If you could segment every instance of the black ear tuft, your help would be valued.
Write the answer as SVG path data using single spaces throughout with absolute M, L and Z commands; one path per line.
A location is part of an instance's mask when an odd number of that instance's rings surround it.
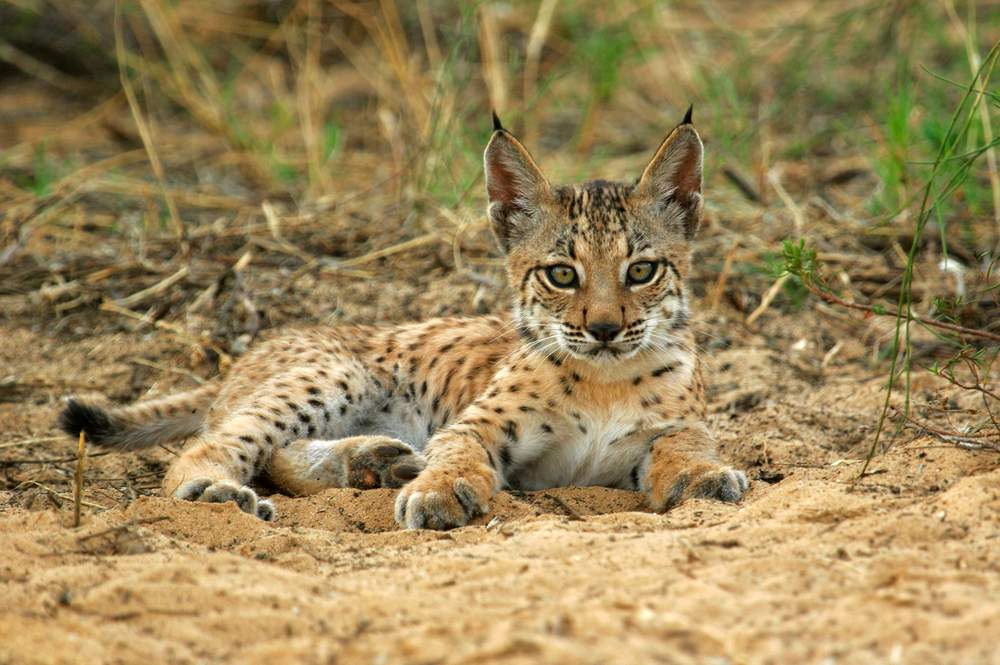
M 693 124 L 693 118 L 692 120 L 693 110 L 693 104 L 691 104 L 687 110 L 682 121 L 681 125 L 688 124 Z
M 493 127 L 494 131 L 506 131 L 502 125 L 500 120 L 495 110 L 493 110 L 492 115 Z

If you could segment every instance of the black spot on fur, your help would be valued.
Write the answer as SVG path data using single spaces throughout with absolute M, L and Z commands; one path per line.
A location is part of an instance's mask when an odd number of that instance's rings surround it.
M 640 403 L 643 408 L 648 408 L 652 406 L 657 405 L 662 403 L 662 398 L 656 394 L 641 397 Z
M 499 470 L 498 468 L 497 461 L 492 451 L 488 448 L 480 441 L 480 444 L 483 448 L 486 453 L 490 466 L 495 470 Z
M 73 399 L 69 399 L 59 416 L 58 421 L 59 428 L 71 435 L 78 436 L 82 430 L 91 443 L 98 445 L 106 444 L 111 439 L 123 431 L 123 426 L 115 421 L 107 412 L 98 407 L 88 405 Z
M 510 467 L 512 463 L 512 456 L 510 451 L 509 446 L 505 445 L 501 447 L 500 453 L 501 463 L 505 469 Z

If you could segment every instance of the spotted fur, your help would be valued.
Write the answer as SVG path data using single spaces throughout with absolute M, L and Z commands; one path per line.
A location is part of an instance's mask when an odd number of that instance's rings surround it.
M 439 319 L 403 325 L 316 328 L 291 332 L 256 346 L 218 384 L 156 402 L 109 409 L 70 400 L 60 422 L 72 434 L 84 429 L 97 444 L 132 449 L 175 438 L 193 439 L 163 479 L 164 493 L 188 500 L 234 501 L 244 510 L 271 519 L 275 509 L 246 486 L 257 474 L 268 473 L 278 486 L 293 494 L 309 494 L 327 487 L 401 487 L 396 503 L 396 521 L 409 528 L 452 529 L 487 511 L 491 497 L 502 487 L 531 490 L 570 485 L 600 485 L 644 491 L 655 510 L 666 510 L 691 495 L 738 501 L 748 485 L 744 475 L 721 464 L 706 427 L 703 381 L 689 322 L 689 297 L 684 278 L 690 271 L 690 243 L 700 220 L 702 143 L 690 122 L 682 123 L 665 139 L 636 183 L 591 182 L 574 186 L 551 186 L 525 148 L 495 120 L 496 128 L 484 155 L 490 219 L 516 293 L 510 315 Z

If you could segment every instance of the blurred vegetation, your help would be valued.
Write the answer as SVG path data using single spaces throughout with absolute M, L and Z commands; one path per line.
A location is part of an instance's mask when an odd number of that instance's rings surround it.
M 879 188 L 865 201 L 873 223 L 889 221 L 910 203 L 940 145 L 948 119 L 976 65 L 1000 33 L 1000 12 L 992 2 L 974 3 L 883 1 L 815 3 L 601 2 L 576 1 L 451 3 L 422 0 L 408 3 L 264 0 L 121 1 L 117 49 L 114 1 L 1 0 L 0 7 L 2 76 L 28 75 L 96 100 L 121 90 L 121 76 L 134 82 L 139 112 L 163 128 L 192 123 L 226 145 L 250 187 L 302 196 L 329 194 L 342 170 L 350 169 L 351 147 L 391 155 L 410 185 L 448 205 L 464 199 L 475 176 L 492 106 L 540 152 L 568 153 L 562 175 L 569 180 L 597 170 L 607 158 L 643 152 L 693 104 L 713 157 L 707 164 L 713 172 L 728 163 L 761 181 L 760 171 L 782 162 L 860 154 L 879 177 Z M 993 212 L 993 195 L 985 166 L 953 193 L 948 217 L 960 224 Z M 977 124 L 967 138 L 969 148 L 984 143 L 986 126 Z M 988 90 L 990 112 L 996 109 L 996 94 Z

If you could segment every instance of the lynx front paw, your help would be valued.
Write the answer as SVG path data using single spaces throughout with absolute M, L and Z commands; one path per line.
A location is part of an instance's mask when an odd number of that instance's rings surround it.
M 277 516 L 273 503 L 269 500 L 259 498 L 253 489 L 228 481 L 216 481 L 206 477 L 192 480 L 181 485 L 174 493 L 174 497 L 189 501 L 197 501 L 213 503 L 235 502 L 242 511 L 258 517 L 266 521 L 271 521 Z
M 683 470 L 672 477 L 653 479 L 647 492 L 652 508 L 658 512 L 666 511 L 678 505 L 688 498 L 707 498 L 733 503 L 738 502 L 749 488 L 749 482 L 744 472 L 726 467 L 706 465 Z
M 427 469 L 400 491 L 395 504 L 395 519 L 400 526 L 411 529 L 429 529 L 444 530 L 464 526 L 473 518 L 486 513 L 489 507 L 489 501 L 495 490 L 495 481 L 490 475 L 473 472 L 460 475 L 452 471 L 432 467 Z

